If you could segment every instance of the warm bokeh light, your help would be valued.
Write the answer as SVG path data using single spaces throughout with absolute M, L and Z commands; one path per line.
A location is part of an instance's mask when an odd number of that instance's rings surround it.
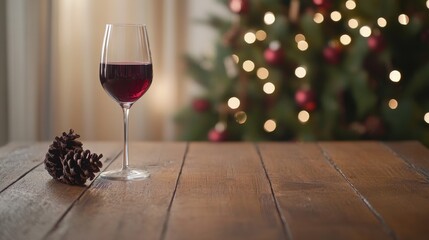
M 315 13 L 314 18 L 313 17 L 314 22 L 319 24 L 323 22 L 324 20 L 324 16 L 320 13 Z
M 395 99 L 390 99 L 388 103 L 389 108 L 392 109 L 396 109 L 398 106 L 398 101 Z
M 426 2 L 426 6 L 429 10 L 429 0 L 427 0 Z
M 429 112 L 427 112 L 424 116 L 424 121 L 429 124 Z
M 266 25 L 270 25 L 274 23 L 275 21 L 275 15 L 271 12 L 266 12 L 264 16 L 264 21 Z
M 226 129 L 226 123 L 225 123 L 221 121 L 217 123 L 216 123 L 215 127 L 214 127 L 217 131 L 222 132 Z
M 251 60 L 247 60 L 243 62 L 243 68 L 246 72 L 250 72 L 254 70 L 255 66 L 255 65 Z
M 239 58 L 236 54 L 232 54 L 232 58 L 233 60 L 236 64 L 239 63 Z
M 304 78 L 306 75 L 306 69 L 304 67 L 300 66 L 301 67 L 297 67 L 295 70 L 295 75 L 299 78 Z
M 305 36 L 302 34 L 296 34 L 294 40 L 295 38 L 295 40 L 297 43 L 301 41 L 305 41 Z
M 330 16 L 332 20 L 336 22 L 340 21 L 342 17 L 340 12 L 336 11 L 332 11 L 334 12 L 331 12 Z
M 349 35 L 345 34 L 343 34 L 340 38 L 340 42 L 344 45 L 348 45 L 350 44 L 352 39 L 351 38 Z
M 366 26 L 362 26 L 359 31 L 361 35 L 361 36 L 365 37 L 369 37 L 370 36 L 372 32 L 370 27 Z
M 409 22 L 409 17 L 405 14 L 400 14 L 398 17 L 398 22 L 403 25 L 407 25 Z
M 255 42 L 256 40 L 256 35 L 252 32 L 248 32 L 244 35 L 244 39 L 246 43 L 251 44 Z
M 348 26 L 353 29 L 355 29 L 359 26 L 359 22 L 355 19 L 354 20 L 353 18 L 348 21 Z
M 379 27 L 385 27 L 387 26 L 387 22 L 385 18 L 381 17 L 377 19 L 377 23 Z
M 262 68 L 258 68 L 257 73 L 256 73 L 258 78 L 262 80 L 263 80 L 267 79 L 269 75 L 269 71 L 265 68 L 261 67 Z
M 267 120 L 264 124 L 264 130 L 267 132 L 273 132 L 276 128 L 276 122 L 274 120 L 271 119 Z
M 298 119 L 301 123 L 305 123 L 309 121 L 310 117 L 310 115 L 307 111 L 303 110 L 299 112 L 298 115 Z
M 304 40 L 300 41 L 297 43 L 297 45 L 298 49 L 302 51 L 304 51 L 308 49 L 308 43 Z
M 277 50 L 280 49 L 281 45 L 279 41 L 276 40 L 271 42 L 270 41 L 269 48 L 273 50 Z
M 356 8 L 356 4 L 355 1 L 351 0 L 347 0 L 349 1 L 346 1 L 345 5 L 347 9 L 352 10 Z
M 258 30 L 256 33 L 256 38 L 258 41 L 262 41 L 266 39 L 267 35 L 265 31 L 261 30 Z
M 401 79 L 401 74 L 398 70 L 394 70 L 392 71 L 391 71 L 389 75 L 389 79 L 393 82 L 399 82 Z
M 273 83 L 269 82 L 268 82 L 264 84 L 263 87 L 263 91 L 267 94 L 272 94 L 275 90 L 275 85 Z
M 244 124 L 246 122 L 247 118 L 247 114 L 243 111 L 239 111 L 234 114 L 234 115 L 236 122 L 240 124 Z
M 233 109 L 237 109 L 240 105 L 240 100 L 236 97 L 231 97 L 228 101 L 228 103 L 227 103 L 230 108 Z

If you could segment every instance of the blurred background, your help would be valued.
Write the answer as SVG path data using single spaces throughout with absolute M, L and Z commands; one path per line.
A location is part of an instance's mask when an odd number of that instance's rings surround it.
M 122 140 L 123 129 L 121 108 L 104 91 L 99 81 L 98 73 L 102 40 L 106 23 L 145 23 L 149 32 L 154 64 L 154 81 L 149 92 L 134 105 L 130 114 L 130 140 L 175 140 L 177 135 L 174 117 L 177 110 L 191 96 L 193 83 L 187 83 L 183 57 L 188 54 L 197 55 L 204 53 L 213 52 L 216 32 L 194 23 L 195 19 L 204 17 L 210 11 L 227 12 L 212 0 L 201 1 L 197 0 L 178 1 L 170 0 L 155 1 L 141 0 L 118 1 L 114 0 L 62 0 L 58 1 L 44 0 L 1 0 L 0 5 L 0 113 L 0 142 L 23 140 L 49 140 L 72 127 L 82 138 L 92 140 Z
M 48 140 L 72 128 L 86 140 L 122 140 L 122 115 L 120 107 L 103 90 L 99 82 L 98 73 L 101 46 L 105 23 L 146 23 L 149 32 L 154 64 L 154 78 L 151 88 L 132 108 L 130 114 L 130 139 L 135 140 L 272 141 L 355 140 L 379 139 L 384 140 L 415 139 L 429 145 L 429 1 L 371 0 L 360 1 L 348 0 L 188 0 L 184 1 L 164 0 L 155 1 L 141 0 L 120 1 L 110 0 L 37 0 L 2 0 L 0 4 L 0 131 L 0 143 L 19 141 Z

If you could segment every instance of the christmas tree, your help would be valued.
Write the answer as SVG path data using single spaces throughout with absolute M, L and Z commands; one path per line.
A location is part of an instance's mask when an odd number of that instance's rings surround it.
M 219 141 L 234 140 L 254 141 L 300 140 L 354 140 L 365 139 L 394 140 L 415 139 L 429 145 L 429 1 L 369 0 L 365 1 L 341 0 L 223 0 L 219 1 L 236 16 L 233 21 L 214 15 L 208 17 L 204 22 L 219 32 L 215 56 L 188 59 L 189 74 L 203 87 L 203 93 L 195 97 L 189 105 L 177 114 L 177 121 L 181 127 L 182 139 Z

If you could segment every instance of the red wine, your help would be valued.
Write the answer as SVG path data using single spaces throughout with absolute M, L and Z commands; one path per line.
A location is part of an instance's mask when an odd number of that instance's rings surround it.
M 115 62 L 111 63 L 100 63 L 100 80 L 103 87 L 113 98 L 122 103 L 133 103 L 136 101 L 147 91 L 151 84 L 153 75 L 152 64 L 148 63 L 132 62 L 133 63 L 123 62 Z

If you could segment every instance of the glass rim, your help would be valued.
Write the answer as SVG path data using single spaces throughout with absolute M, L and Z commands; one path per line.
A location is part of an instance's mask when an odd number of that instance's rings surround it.
M 146 27 L 146 24 L 132 23 L 107 23 L 106 26 L 113 27 L 111 26 L 120 27 Z

